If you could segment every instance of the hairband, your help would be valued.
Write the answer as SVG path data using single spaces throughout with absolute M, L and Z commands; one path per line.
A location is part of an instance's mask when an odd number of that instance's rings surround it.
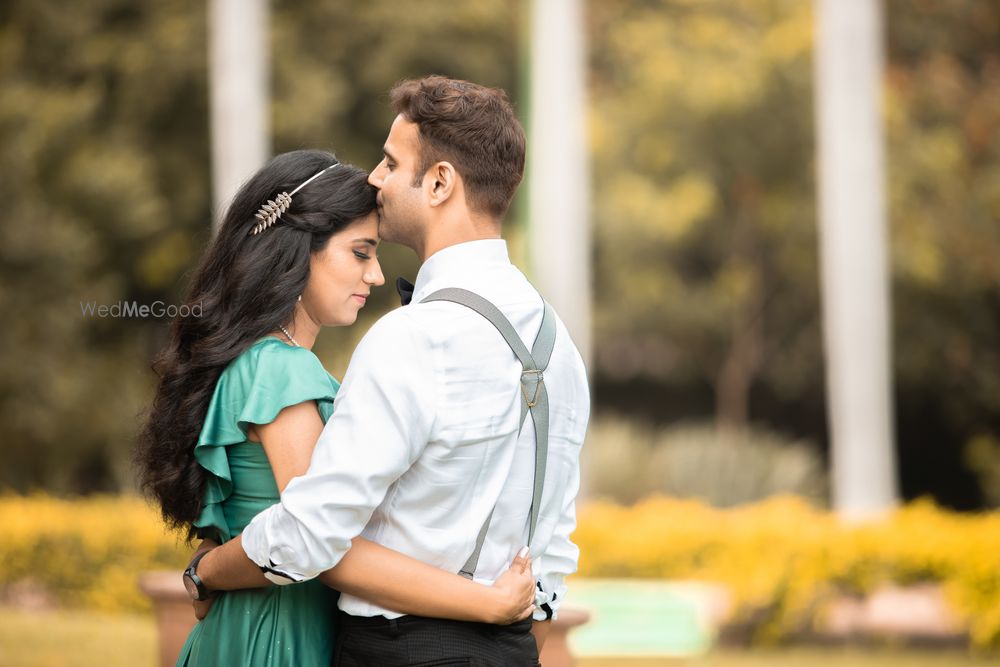
M 255 235 L 265 230 L 275 223 L 290 206 L 292 201 L 292 196 L 301 190 L 301 189 L 327 171 L 340 165 L 339 161 L 323 169 L 302 183 L 290 193 L 280 192 L 274 200 L 270 200 L 257 211 L 255 217 L 259 222 L 250 230 L 250 235 Z

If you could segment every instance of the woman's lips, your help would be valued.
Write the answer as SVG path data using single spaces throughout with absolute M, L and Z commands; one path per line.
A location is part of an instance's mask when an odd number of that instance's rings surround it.
M 351 296 L 355 299 L 363 306 L 366 304 L 367 298 L 365 295 L 355 294 Z

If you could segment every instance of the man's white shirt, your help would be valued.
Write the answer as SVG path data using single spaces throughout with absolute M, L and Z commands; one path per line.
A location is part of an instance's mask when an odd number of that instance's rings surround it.
M 482 240 L 447 247 L 428 259 L 417 274 L 412 303 L 383 316 L 368 332 L 355 351 L 335 401 L 334 412 L 321 434 L 306 475 L 292 479 L 281 495 L 281 502 L 256 516 L 243 533 L 243 547 L 252 561 L 299 580 L 310 579 L 337 564 L 358 535 L 450 572 L 459 572 L 474 549 L 477 535 L 491 510 L 495 508 L 474 578 L 485 585 L 494 582 L 526 542 L 534 475 L 535 433 L 530 415 L 519 432 L 521 404 L 521 365 L 491 322 L 464 306 L 447 302 L 418 302 L 442 287 L 465 288 L 491 301 L 505 315 L 530 350 L 542 319 L 542 298 L 510 260 L 503 240 Z M 540 585 L 535 620 L 545 620 L 544 603 L 555 611 L 565 594 L 564 577 L 577 569 L 578 549 L 568 538 L 575 527 L 575 498 L 579 488 L 579 455 L 589 417 L 589 392 L 583 361 L 558 317 L 555 347 L 544 377 L 550 405 L 548 456 L 539 516 L 532 546 L 533 569 Z M 339 600 L 341 609 L 352 615 L 396 617 L 401 615 L 345 593 Z

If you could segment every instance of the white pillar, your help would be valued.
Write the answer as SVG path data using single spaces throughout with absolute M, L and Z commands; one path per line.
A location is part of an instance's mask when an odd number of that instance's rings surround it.
M 587 362 L 591 355 L 591 232 L 589 219 L 588 144 L 586 129 L 586 58 L 581 0 L 532 0 L 530 72 L 530 111 L 528 148 L 529 202 L 529 252 L 532 277 L 536 285 L 558 312 Z
M 887 240 L 882 111 L 883 43 L 880 4 L 877 0 L 816 0 L 816 47 L 815 56 L 821 272 L 829 420 L 832 450 L 833 504 L 842 515 L 854 518 L 868 516 L 891 508 L 897 501 L 890 363 L 890 304 L 887 262 Z
M 270 153 L 269 130 L 269 63 L 268 0 L 210 0 L 208 21 L 209 29 L 209 66 L 214 227 L 220 223 L 222 214 L 241 184 L 267 160 Z

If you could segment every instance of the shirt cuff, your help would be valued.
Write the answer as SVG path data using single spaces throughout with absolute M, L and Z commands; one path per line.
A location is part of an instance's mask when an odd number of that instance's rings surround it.
M 556 620 L 558 613 L 558 609 L 565 594 L 566 586 L 561 583 L 552 590 L 546 590 L 541 581 L 536 581 L 535 609 L 532 616 L 534 621 L 541 621 Z
M 266 526 L 268 517 L 275 507 L 272 506 L 254 517 L 244 530 L 242 534 L 242 546 L 248 558 L 260 567 L 266 579 L 277 585 L 285 585 L 306 581 L 306 577 L 287 570 L 273 560 L 267 538 Z

